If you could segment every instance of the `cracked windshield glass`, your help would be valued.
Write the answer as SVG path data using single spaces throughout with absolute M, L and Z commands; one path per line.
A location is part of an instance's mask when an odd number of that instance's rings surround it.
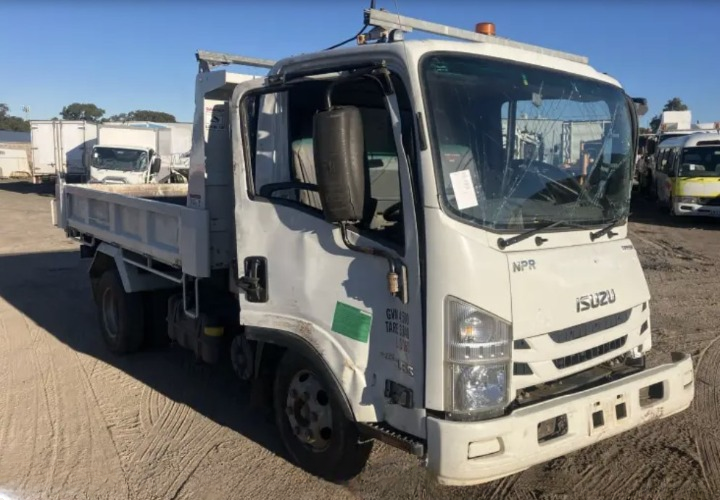
M 623 90 L 611 85 L 565 73 L 471 56 L 430 56 L 421 64 L 431 127 L 441 196 L 444 208 L 456 217 L 493 230 L 525 230 L 552 224 L 556 227 L 600 226 L 628 215 L 632 168 L 632 128 L 628 105 Z
M 146 165 L 147 160 L 147 156 L 146 152 L 132 149 L 110 148 L 106 148 L 96 147 L 92 166 L 99 169 L 105 169 L 129 172 L 138 171 L 143 171 Z

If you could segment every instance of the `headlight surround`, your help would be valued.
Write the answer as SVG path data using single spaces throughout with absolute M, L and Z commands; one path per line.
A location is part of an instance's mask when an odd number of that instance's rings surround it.
M 472 305 L 453 297 L 447 297 L 445 307 L 446 317 L 445 336 L 446 342 L 445 365 L 445 406 L 449 418 L 461 420 L 488 418 L 502 414 L 509 398 L 509 373 L 511 357 L 512 333 L 511 325 L 497 317 Z

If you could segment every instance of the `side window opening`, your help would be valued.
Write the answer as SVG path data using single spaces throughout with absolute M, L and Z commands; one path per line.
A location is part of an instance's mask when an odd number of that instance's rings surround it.
M 255 118 L 257 126 L 253 132 L 248 132 L 250 151 L 253 191 L 256 196 L 284 204 L 288 203 L 318 216 L 322 216 L 322 204 L 317 190 L 313 151 L 313 115 L 324 107 L 325 93 L 329 80 L 313 79 L 300 84 L 282 93 L 256 97 L 256 115 L 247 114 L 249 118 Z M 368 237 L 381 239 L 392 245 L 403 246 L 404 232 L 402 218 L 402 203 L 398 168 L 399 164 L 389 113 L 384 104 L 384 97 L 376 82 L 369 80 L 356 80 L 337 85 L 333 93 L 333 105 L 352 105 L 360 109 L 364 127 L 367 190 L 366 215 L 357 229 Z M 393 78 L 400 102 L 405 148 L 412 144 L 412 128 L 407 126 L 412 118 L 409 102 L 399 79 Z M 261 147 L 262 139 L 273 137 L 275 145 L 270 155 Z M 279 134 L 284 134 L 284 141 L 279 139 Z M 252 120 L 248 119 L 248 126 L 252 127 Z

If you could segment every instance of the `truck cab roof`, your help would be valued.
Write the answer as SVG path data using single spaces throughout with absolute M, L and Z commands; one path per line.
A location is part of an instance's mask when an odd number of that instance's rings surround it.
M 494 43 L 429 39 L 382 43 L 377 43 L 297 55 L 282 59 L 274 65 L 269 74 L 274 75 L 309 69 L 318 66 L 332 66 L 334 60 L 339 64 L 350 62 L 354 59 L 367 59 L 368 54 L 377 54 L 379 58 L 385 59 L 390 58 L 390 65 L 393 58 L 405 61 L 408 66 L 415 66 L 427 53 L 455 53 L 488 57 L 524 64 L 533 65 L 570 73 L 619 87 L 620 83 L 614 78 L 598 71 L 588 64 L 556 55 L 551 50 L 544 54 L 540 48 L 537 51 Z

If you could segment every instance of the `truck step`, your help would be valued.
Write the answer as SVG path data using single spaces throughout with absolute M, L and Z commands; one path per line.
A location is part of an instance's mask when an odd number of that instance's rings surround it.
M 362 434 L 366 436 L 377 440 L 405 451 L 417 457 L 421 458 L 425 456 L 425 441 L 416 437 L 396 429 L 384 422 L 376 423 L 358 423 L 359 427 Z

